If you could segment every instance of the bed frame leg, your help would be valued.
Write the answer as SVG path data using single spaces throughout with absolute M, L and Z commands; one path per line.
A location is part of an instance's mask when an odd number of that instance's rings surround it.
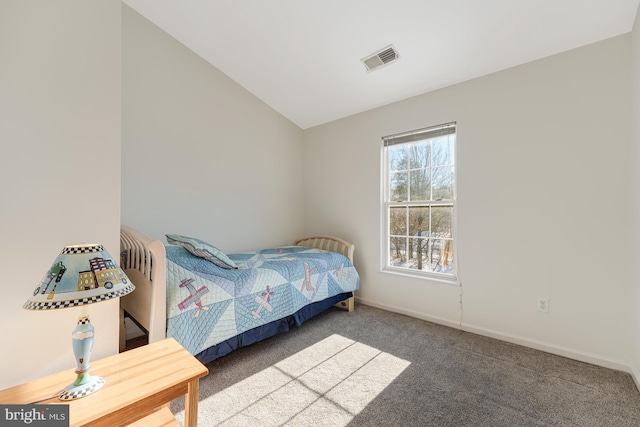
M 126 346 L 126 342 L 125 321 L 124 311 L 121 307 L 120 310 L 119 321 L 120 325 L 119 338 L 119 352 L 123 352 L 125 350 Z
M 355 303 L 355 298 L 356 297 L 352 296 L 351 297 L 336 304 L 336 307 L 348 310 L 348 312 L 352 312 L 354 311 Z

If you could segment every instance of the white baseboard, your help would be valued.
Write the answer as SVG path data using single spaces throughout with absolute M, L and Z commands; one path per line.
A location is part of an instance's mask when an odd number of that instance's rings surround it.
M 356 296 L 355 301 L 362 304 L 392 312 L 397 313 L 443 325 L 459 329 L 461 328 L 459 322 L 435 316 L 430 316 L 425 314 L 386 304 L 382 304 Z
M 492 338 L 535 349 L 560 356 L 603 367 L 626 372 L 632 374 L 632 369 L 629 364 L 619 360 L 608 358 L 598 355 L 538 341 L 499 332 L 467 324 L 464 324 L 459 328 L 465 331 Z
M 630 364 L 619 360 L 604 357 L 597 355 L 568 348 L 554 345 L 479 327 L 470 324 L 460 323 L 456 321 L 428 315 L 385 304 L 381 304 L 374 301 L 356 297 L 356 302 L 366 305 L 428 321 L 472 333 L 516 344 L 587 363 L 621 371 L 630 373 L 637 386 L 640 391 L 640 372 L 636 371 Z
M 635 383 L 637 389 L 640 391 L 640 373 L 636 368 L 632 366 L 631 368 L 631 372 L 630 373 Z

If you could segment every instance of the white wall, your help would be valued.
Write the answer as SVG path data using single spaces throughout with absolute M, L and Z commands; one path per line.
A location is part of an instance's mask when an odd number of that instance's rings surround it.
M 165 233 L 178 233 L 199 237 L 228 252 L 254 249 L 292 242 L 302 231 L 302 130 L 266 105 L 215 68 L 127 6 L 123 5 L 122 133 L 123 157 L 122 222 L 135 227 L 149 235 L 164 240 Z
M 59 370 L 75 367 L 70 336 L 81 309 L 36 312 L 23 310 L 22 306 L 65 245 L 99 241 L 114 257 L 119 253 L 120 168 L 120 2 L 111 0 L 58 0 L 54 2 L 26 0 L 5 0 L 0 3 L 0 139 L 2 163 L 0 170 L 0 234 L 4 238 L 0 250 L 0 298 L 3 306 L 0 318 L 0 335 L 3 348 L 0 354 L 0 390 Z M 116 353 L 118 349 L 118 303 L 114 300 L 91 306 L 89 312 L 96 331 L 94 359 Z
M 323 232 L 341 235 L 356 243 L 355 262 L 363 278 L 359 297 L 362 302 L 497 337 L 616 368 L 629 369 L 633 313 L 631 278 L 631 164 L 630 35 L 624 35 L 323 125 L 305 131 L 305 185 L 315 191 L 305 199 L 305 233 Z M 459 287 L 380 272 L 380 165 L 382 136 L 448 122 L 458 122 L 458 248 L 462 285 L 462 308 Z M 550 314 L 536 312 L 537 296 L 550 298 Z M 379 71 L 393 73 L 393 66 Z
M 633 217 L 635 226 L 633 235 L 634 241 L 633 264 L 635 265 L 634 276 L 634 287 L 635 293 L 633 301 L 634 324 L 634 328 L 632 341 L 633 345 L 633 366 L 636 383 L 640 389 L 640 262 L 636 261 L 640 258 L 640 8 L 636 15 L 635 23 L 632 34 L 632 123 L 634 154 L 631 159 L 633 163 L 632 167 L 635 173 L 632 199 L 634 203 Z

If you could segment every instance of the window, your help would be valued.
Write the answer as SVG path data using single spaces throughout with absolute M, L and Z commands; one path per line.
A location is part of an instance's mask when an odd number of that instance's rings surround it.
M 456 123 L 447 124 L 395 135 L 384 137 L 384 196 L 385 226 L 383 251 L 385 259 L 383 265 L 386 270 L 406 272 L 452 280 L 456 277 L 454 258 L 454 228 L 456 189 L 455 180 L 455 155 Z

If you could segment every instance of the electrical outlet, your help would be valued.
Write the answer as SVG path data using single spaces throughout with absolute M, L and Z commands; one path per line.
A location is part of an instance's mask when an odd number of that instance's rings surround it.
M 537 304 L 537 310 L 540 312 L 548 313 L 549 311 L 549 299 L 547 298 L 542 297 L 538 297 Z

